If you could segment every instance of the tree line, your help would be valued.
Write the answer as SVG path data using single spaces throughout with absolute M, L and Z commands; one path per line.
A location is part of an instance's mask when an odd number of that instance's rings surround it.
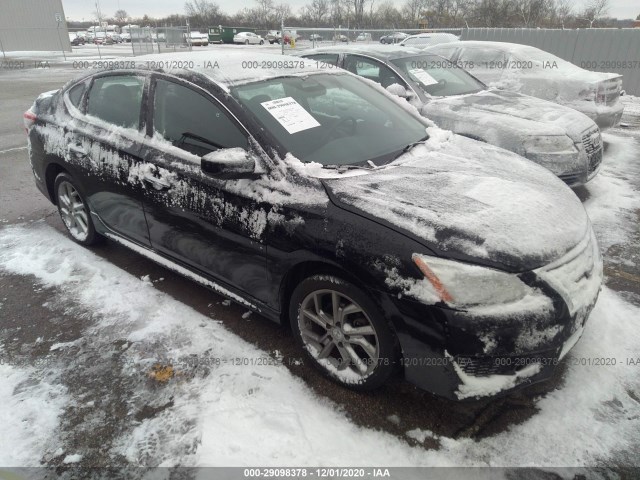
M 140 18 L 130 18 L 124 10 L 118 10 L 112 18 L 103 18 L 99 12 L 93 13 L 97 20 L 123 25 L 127 23 L 149 26 L 172 26 L 189 24 L 194 29 L 222 25 L 244 26 L 262 29 L 279 29 L 282 21 L 288 26 L 311 27 L 348 27 L 357 29 L 374 28 L 399 30 L 404 29 L 481 27 L 534 28 L 583 28 L 631 26 L 631 21 L 622 22 L 607 16 L 610 6 L 610 0 L 539 0 L 402 0 L 402 3 L 390 0 L 310 0 L 305 6 L 294 12 L 288 3 L 275 0 L 256 0 L 253 7 L 243 9 L 233 14 L 226 13 L 213 0 L 188 0 L 184 6 L 184 12 L 160 18 L 153 18 L 147 15 Z M 72 28 L 74 22 L 69 22 Z

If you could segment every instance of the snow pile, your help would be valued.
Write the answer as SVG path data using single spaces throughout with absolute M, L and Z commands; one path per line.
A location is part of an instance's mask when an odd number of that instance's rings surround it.
M 0 349 L 0 377 L 2 381 L 0 385 L 0 423 L 2 430 L 0 437 L 0 464 L 4 467 L 17 467 L 40 466 L 41 458 L 45 452 L 57 448 L 54 438 L 56 434 L 60 418 L 68 401 L 66 388 L 55 381 L 55 375 L 47 376 L 45 371 L 32 368 L 20 368 L 7 365 L 8 360 L 4 358 L 2 349 Z

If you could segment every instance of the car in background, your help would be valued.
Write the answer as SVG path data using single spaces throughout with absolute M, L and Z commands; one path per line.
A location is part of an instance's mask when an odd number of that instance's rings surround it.
M 191 31 L 188 41 L 192 46 L 207 46 L 209 43 L 208 34 L 197 31 Z
M 111 35 L 104 32 L 96 32 L 93 39 L 93 43 L 97 45 L 110 45 L 114 44 L 114 41 Z
M 400 46 L 408 46 L 418 48 L 422 48 L 431 45 L 445 43 L 455 42 L 459 41 L 459 37 L 453 34 L 447 33 L 434 32 L 432 33 L 422 33 L 408 36 L 400 42 Z
M 73 46 L 85 45 L 86 41 L 84 37 L 71 33 L 69 33 L 70 44 Z
M 124 32 L 120 34 L 120 37 L 123 42 L 130 43 L 131 41 L 131 34 L 126 32 Z
M 552 377 L 556 365 L 578 341 L 597 298 L 603 277 L 602 259 L 589 219 L 577 196 L 547 170 L 512 153 L 438 129 L 377 86 L 345 71 L 316 68 L 312 62 L 250 72 L 238 67 L 247 54 L 234 52 L 216 57 L 221 68 L 166 71 L 141 69 L 89 72 L 57 91 L 40 95 L 24 117 L 36 187 L 55 205 L 72 240 L 88 246 L 106 237 L 277 322 L 289 323 L 301 351 L 314 366 L 340 385 L 359 391 L 374 389 L 389 381 L 398 370 L 421 388 L 457 400 L 494 395 Z M 282 65 L 281 55 L 260 55 L 253 59 L 271 65 Z M 185 54 L 196 66 L 205 64 L 211 53 Z
M 522 93 L 571 107 L 592 118 L 602 130 L 618 125 L 622 117 L 624 106 L 621 100 L 623 76 L 619 74 L 588 71 L 545 51 L 531 46 L 499 42 L 471 41 L 463 41 L 455 43 L 429 46 L 428 51 L 442 56 L 468 69 L 478 78 L 484 82 L 502 89 Z
M 251 44 L 255 44 L 264 45 L 264 39 L 260 36 L 252 32 L 240 32 L 233 36 L 233 43 L 238 44 L 243 44 L 247 45 Z
M 116 43 L 123 43 L 123 40 L 120 34 L 116 33 L 111 33 L 111 36 L 115 44 Z
M 300 56 L 338 66 L 380 84 L 390 92 L 408 99 L 425 116 L 444 129 L 509 150 L 545 167 L 571 186 L 583 185 L 597 175 L 603 159 L 603 141 L 598 126 L 587 116 L 568 107 L 518 93 L 491 89 L 468 73 L 442 57 L 417 49 L 386 46 L 356 47 L 336 46 L 304 51 Z
M 323 41 L 323 37 L 321 35 L 317 34 L 312 34 L 309 36 L 309 40 L 312 41 L 319 42 Z
M 270 44 L 279 43 L 280 43 L 282 36 L 280 31 L 273 30 L 269 30 L 265 37 L 265 38 Z
M 335 36 L 334 34 L 333 41 L 336 42 L 349 42 L 349 38 L 345 35 L 341 34 L 336 34 Z
M 370 42 L 372 39 L 371 33 L 363 32 L 359 34 L 358 34 L 355 40 L 357 42 Z
M 379 41 L 383 44 L 393 44 L 401 42 L 409 36 L 408 34 L 401 32 L 393 32 L 393 33 L 386 35 L 381 36 Z

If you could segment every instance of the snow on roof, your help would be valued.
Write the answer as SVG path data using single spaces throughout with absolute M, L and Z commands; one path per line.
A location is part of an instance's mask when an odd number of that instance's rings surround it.
M 171 68 L 174 61 L 177 67 L 188 66 L 187 70 L 194 71 L 210 78 L 220 85 L 229 88 L 237 85 L 284 76 L 300 76 L 319 73 L 332 74 L 344 74 L 344 71 L 330 71 L 320 68 L 315 62 L 297 57 L 251 51 L 247 51 L 240 46 L 238 51 L 221 53 L 215 51 L 188 52 L 177 54 L 156 54 L 137 57 L 137 60 L 145 62 L 153 62 L 169 64 L 165 71 L 173 72 L 186 70 L 184 68 Z
M 314 49 L 305 50 L 299 53 L 299 55 L 306 55 L 316 53 L 338 52 L 353 53 L 372 54 L 379 57 L 388 58 L 394 58 L 417 55 L 423 54 L 422 50 L 409 47 L 403 47 L 395 45 L 372 44 L 374 45 L 348 45 L 344 46 L 340 45 L 333 46 L 321 47 Z

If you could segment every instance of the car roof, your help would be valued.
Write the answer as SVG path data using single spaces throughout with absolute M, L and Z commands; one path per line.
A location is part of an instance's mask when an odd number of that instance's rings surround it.
M 183 65 L 187 62 L 193 62 L 194 66 L 190 68 L 166 68 L 162 71 L 180 76 L 190 71 L 206 76 L 222 87 L 227 90 L 238 85 L 287 76 L 301 76 L 317 74 L 345 74 L 345 71 L 337 69 L 331 70 L 324 68 L 319 68 L 316 62 L 297 57 L 255 52 L 248 56 L 246 51 L 232 51 L 223 53 L 207 51 L 189 52 L 182 53 L 178 56 L 167 57 L 167 54 L 158 54 L 135 57 L 142 62 L 163 62 L 167 63 L 178 62 Z M 269 68 L 252 68 L 255 62 Z
M 337 45 L 336 46 L 320 47 L 315 49 L 311 49 L 303 51 L 298 55 L 304 55 L 318 53 L 354 53 L 366 55 L 383 60 L 389 60 L 426 54 L 422 50 L 414 48 L 391 45 L 343 46 Z

